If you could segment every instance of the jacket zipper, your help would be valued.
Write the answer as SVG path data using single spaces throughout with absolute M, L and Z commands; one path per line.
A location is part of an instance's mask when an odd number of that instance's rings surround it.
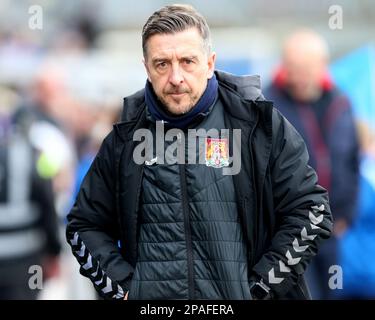
M 135 207 L 137 214 L 137 224 L 136 222 L 137 227 L 136 238 L 136 240 L 138 244 L 139 231 L 139 229 L 138 231 L 140 225 L 139 222 L 139 212 L 140 196 L 142 188 L 142 184 L 144 169 L 144 165 L 142 165 L 138 182 L 136 200 L 137 198 Z M 137 249 L 136 256 L 136 260 L 138 257 L 138 251 Z
M 253 252 L 251 252 L 250 266 L 252 269 L 253 265 L 255 256 L 255 252 L 257 249 L 257 243 L 258 235 L 257 233 L 258 229 L 257 224 L 258 226 L 258 199 L 257 188 L 255 178 L 254 158 L 252 148 L 252 140 L 254 131 L 258 124 L 259 118 L 259 114 L 257 111 L 257 115 L 256 122 L 251 131 L 249 141 L 250 139 L 250 154 L 252 170 L 252 178 L 251 176 L 255 198 L 254 205 L 254 221 L 255 225 L 254 232 L 255 233 L 253 239 L 254 239 L 253 246 Z
M 186 183 L 186 171 L 185 164 L 179 164 L 180 181 L 182 197 L 182 207 L 184 218 L 184 226 L 186 243 L 187 253 L 188 280 L 188 299 L 190 300 L 194 299 L 194 279 L 193 260 L 193 256 L 192 243 L 190 222 L 188 201 L 188 197 Z M 178 136 L 179 144 L 181 141 L 181 136 Z

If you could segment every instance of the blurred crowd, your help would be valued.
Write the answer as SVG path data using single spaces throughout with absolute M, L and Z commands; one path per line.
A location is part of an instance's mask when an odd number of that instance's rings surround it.
M 90 286 L 86 287 L 83 278 L 78 278 L 78 269 L 67 253 L 64 237 L 65 218 L 71 207 L 80 184 L 103 139 L 118 120 L 122 100 L 114 101 L 104 94 L 99 98 L 89 93 L 73 90 L 68 79 L 69 75 L 62 59 L 74 60 L 76 64 L 85 60 L 93 46 L 94 32 L 91 26 L 83 21 L 73 30 L 68 30 L 48 48 L 39 45 L 31 38 L 15 32 L 0 33 L 0 65 L 10 63 L 1 77 L 0 90 L 0 141 L 1 147 L 0 186 L 0 271 L 2 275 L 0 282 L 0 299 L 75 298 L 82 299 L 95 298 Z M 31 266 L 42 266 L 42 284 L 34 290 L 30 290 L 30 280 L 34 275 Z M 17 66 L 17 58 L 20 64 L 27 64 L 29 68 Z M 8 71 L 13 68 L 14 75 Z M 23 74 L 16 68 L 22 68 Z M 81 281 L 84 289 L 80 289 Z
M 69 251 L 64 238 L 65 218 L 71 207 L 81 182 L 105 136 L 119 119 L 122 105 L 121 97 L 107 92 L 106 87 L 90 90 L 79 83 L 73 86 L 75 75 L 82 69 L 71 67 L 89 63 L 99 31 L 93 21 L 82 19 L 78 24 L 65 30 L 46 46 L 17 31 L 0 31 L 0 66 L 7 65 L 7 73 L 1 74 L 0 89 L 0 271 L 0 299 L 96 299 L 93 289 L 78 272 L 78 266 Z M 307 271 L 313 298 L 320 299 L 353 298 L 363 299 L 375 298 L 375 130 L 370 125 L 355 118 L 351 103 L 346 94 L 338 89 L 328 72 L 329 58 L 328 46 L 320 35 L 310 30 L 301 29 L 286 38 L 280 57 L 280 64 L 266 90 L 265 95 L 295 127 L 305 139 L 310 156 L 310 165 L 316 169 L 321 184 L 329 190 L 335 224 L 334 235 L 321 250 Z M 30 290 L 30 282 L 35 273 L 29 268 L 34 265 L 42 266 L 42 288 Z M 330 267 L 337 265 L 342 268 L 342 287 L 332 289 Z M 79 79 L 90 82 L 90 76 L 84 77 L 80 74 Z

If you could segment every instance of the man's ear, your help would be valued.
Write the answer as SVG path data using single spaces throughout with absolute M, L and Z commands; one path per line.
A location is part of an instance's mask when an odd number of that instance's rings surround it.
M 215 70 L 216 54 L 215 52 L 211 52 L 208 58 L 208 71 L 207 78 L 210 79 L 212 78 Z
M 149 69 L 146 61 L 144 57 L 142 60 L 142 61 L 145 67 L 148 78 L 148 80 L 151 84 L 151 79 Z

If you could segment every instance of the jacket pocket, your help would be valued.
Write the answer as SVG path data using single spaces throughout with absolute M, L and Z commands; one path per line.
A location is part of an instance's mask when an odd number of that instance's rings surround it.
M 252 268 L 254 264 L 255 254 L 255 242 L 254 244 L 255 235 L 251 235 L 252 232 L 247 228 L 247 224 L 251 224 L 255 221 L 248 221 L 248 218 L 252 215 L 248 214 L 251 209 L 249 207 L 250 201 L 248 197 L 247 196 L 242 199 L 241 204 L 241 224 L 243 227 L 245 240 L 247 245 L 247 249 L 248 267 Z M 253 228 L 253 230 L 255 229 L 257 228 Z

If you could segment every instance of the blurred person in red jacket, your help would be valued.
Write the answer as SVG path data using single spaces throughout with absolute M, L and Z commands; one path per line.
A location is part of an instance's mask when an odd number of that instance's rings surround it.
M 334 236 L 321 247 L 319 253 L 314 259 L 307 271 L 307 279 L 312 293 L 312 297 L 318 299 L 327 299 L 335 297 L 334 293 L 329 287 L 329 267 L 337 264 L 337 241 L 344 233 L 354 218 L 356 204 L 359 174 L 359 147 L 351 105 L 346 95 L 336 88 L 329 76 L 328 71 L 329 53 L 327 44 L 319 34 L 307 29 L 297 31 L 288 37 L 284 44 L 281 67 L 277 71 L 274 80 L 265 92 L 265 98 L 275 101 L 275 105 L 297 130 L 305 140 L 310 156 L 309 164 L 316 170 L 319 178 L 319 183 L 329 191 L 331 208 L 334 221 Z

